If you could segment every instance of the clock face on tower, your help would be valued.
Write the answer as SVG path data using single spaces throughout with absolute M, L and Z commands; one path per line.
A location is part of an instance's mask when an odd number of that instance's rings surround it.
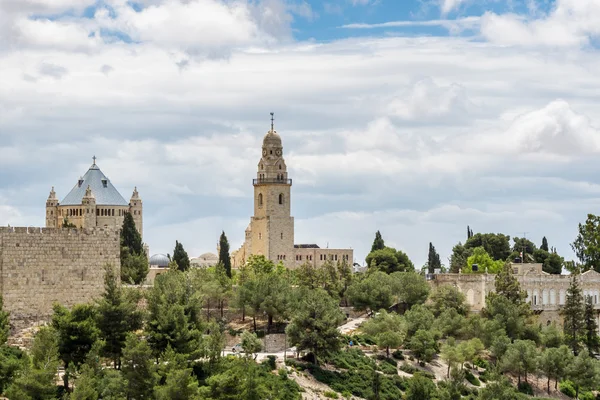
M 276 150 L 276 155 L 279 156 L 281 155 L 281 150 L 277 149 L 279 150 Z
M 265 149 L 263 149 L 263 156 L 266 156 L 267 154 L 267 150 Z

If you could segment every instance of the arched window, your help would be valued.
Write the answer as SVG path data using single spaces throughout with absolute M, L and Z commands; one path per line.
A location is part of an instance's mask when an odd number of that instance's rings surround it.
M 284 196 L 283 194 L 279 194 L 279 204 L 282 204 L 280 205 L 284 204 Z
M 258 198 L 258 205 L 261 206 L 263 205 L 263 197 L 262 193 L 259 193 Z
M 279 169 L 281 170 L 282 169 L 282 165 L 280 163 L 279 165 Z
M 281 234 L 281 239 L 283 239 L 283 231 Z
M 565 303 L 565 298 L 566 293 L 564 289 L 561 289 L 559 293 L 559 305 L 564 305 Z

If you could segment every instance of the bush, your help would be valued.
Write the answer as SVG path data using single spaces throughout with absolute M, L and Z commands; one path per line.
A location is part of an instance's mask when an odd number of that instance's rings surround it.
M 370 357 L 366 356 L 361 350 L 357 349 L 348 349 L 347 351 L 343 351 L 332 354 L 325 358 L 325 362 L 333 365 L 338 368 L 345 369 L 358 369 L 356 368 L 374 369 L 376 364 L 374 360 Z
M 268 355 L 266 359 L 261 362 L 261 365 L 263 365 L 269 369 L 269 371 L 272 371 L 276 369 L 276 359 L 277 357 L 273 355 Z
M 400 365 L 399 369 L 404 372 L 412 375 L 413 374 L 419 370 L 413 366 L 409 364 L 404 363 Z
M 278 370 L 278 374 L 281 378 L 285 379 L 288 378 L 288 373 L 286 369 L 284 368 L 279 368 Z
M 579 395 L 579 400 L 595 400 L 596 398 L 592 392 L 580 392 Z
M 332 391 L 326 391 L 322 394 L 327 398 L 336 399 L 338 399 L 338 394 L 336 392 Z
M 404 360 L 405 358 L 401 350 L 396 350 L 392 353 L 392 357 L 395 359 L 400 360 Z
M 286 359 L 285 362 L 286 365 L 291 367 L 299 371 L 304 371 L 306 368 L 307 370 L 307 364 L 303 362 L 298 361 L 293 359 Z
M 256 334 L 257 338 L 264 338 L 265 336 L 265 331 L 263 330 L 260 330 L 256 331 Z
M 480 382 L 478 378 L 473 375 L 470 371 L 466 370 L 465 371 L 465 379 L 470 383 L 475 386 L 480 386 Z
M 476 367 L 482 368 L 487 370 L 489 367 L 489 362 L 478 357 L 474 361 L 474 365 L 478 366 Z
M 517 388 L 519 392 L 528 395 L 533 396 L 534 393 L 531 385 L 527 382 L 521 382 L 518 386 Z
M 392 375 L 397 375 L 398 371 L 396 366 L 386 362 L 380 362 L 377 368 L 385 374 Z
M 576 394 L 576 391 L 574 387 L 572 382 L 570 380 L 566 380 L 559 383 L 559 390 L 564 394 L 569 397 L 574 398 Z

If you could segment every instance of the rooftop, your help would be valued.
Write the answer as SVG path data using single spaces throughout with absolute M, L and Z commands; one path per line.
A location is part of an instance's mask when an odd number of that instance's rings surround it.
M 85 196 L 88 185 L 96 199 L 96 205 L 125 206 L 130 204 L 121 195 L 99 168 L 95 162 L 95 157 L 94 162 L 90 167 L 84 176 L 80 178 L 73 188 L 59 204 L 62 206 L 67 205 L 81 205 L 83 197 Z

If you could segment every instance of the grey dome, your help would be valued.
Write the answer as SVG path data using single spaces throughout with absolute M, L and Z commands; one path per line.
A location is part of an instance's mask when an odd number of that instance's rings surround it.
M 156 254 L 151 257 L 150 256 L 149 265 L 155 267 L 161 267 L 165 268 L 169 266 L 169 259 L 166 255 L 162 254 Z
M 272 130 L 268 132 L 267 133 L 263 139 L 263 147 L 282 147 L 282 141 L 280 136 L 276 131 Z

